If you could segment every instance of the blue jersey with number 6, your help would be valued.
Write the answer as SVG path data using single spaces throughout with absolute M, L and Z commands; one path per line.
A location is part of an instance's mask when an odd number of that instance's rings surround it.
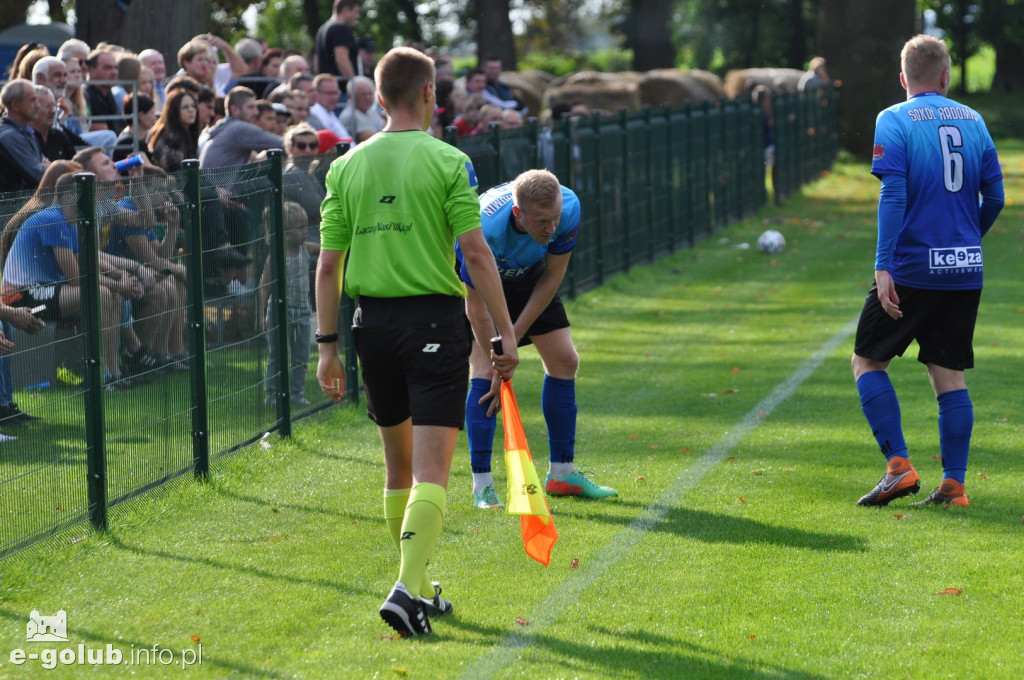
M 982 118 L 974 110 L 936 92 L 925 92 L 884 110 L 877 116 L 871 173 L 879 177 L 898 175 L 906 180 L 906 208 L 896 241 L 890 272 L 895 282 L 910 287 L 934 289 L 977 289 L 982 287 L 983 269 L 979 215 L 979 190 L 1002 179 L 995 146 Z

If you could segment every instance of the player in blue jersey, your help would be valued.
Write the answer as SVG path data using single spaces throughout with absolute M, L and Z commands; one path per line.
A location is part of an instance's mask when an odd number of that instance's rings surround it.
M 542 407 L 548 431 L 550 466 L 544 490 L 550 494 L 601 498 L 618 495 L 614 489 L 596 484 L 575 467 L 576 416 L 575 381 L 579 360 L 569 330 L 569 322 L 557 291 L 563 280 L 577 237 L 581 211 L 578 197 L 547 170 L 530 170 L 519 175 L 513 182 L 494 187 L 480 197 L 483 234 L 494 255 L 519 346 L 534 343 L 543 362 L 545 372 L 542 394 Z M 477 340 L 471 354 L 471 384 L 466 404 L 466 419 L 474 483 L 474 505 L 480 508 L 504 507 L 494 488 L 491 463 L 500 380 L 495 376 L 489 361 L 490 339 L 494 334 L 493 325 L 464 265 L 460 273 L 468 288 L 466 307 Z
M 920 490 L 920 480 L 909 459 L 901 424 L 899 403 L 887 372 L 890 362 L 916 340 L 919 346 L 918 360 L 925 364 L 937 402 L 943 480 L 920 505 L 968 506 L 964 485 L 974 410 L 965 383 L 964 370 L 973 367 L 973 336 L 982 286 L 983 264 L 981 241 L 997 217 L 1004 203 L 1002 176 L 993 142 L 981 117 L 971 109 L 946 97 L 950 81 L 950 56 L 943 41 L 920 34 L 906 43 L 901 54 L 901 83 L 908 93 L 907 101 L 882 111 L 877 119 L 871 172 L 881 180 L 874 287 L 867 297 L 858 325 L 852 367 L 864 414 L 887 462 L 887 469 L 876 487 L 857 502 L 861 505 L 880 506 Z

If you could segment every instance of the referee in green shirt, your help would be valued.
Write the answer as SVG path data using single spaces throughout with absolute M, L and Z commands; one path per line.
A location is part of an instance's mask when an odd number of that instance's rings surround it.
M 380 616 L 402 636 L 430 634 L 429 617 L 451 612 L 452 604 L 440 596 L 440 585 L 427 579 L 426 566 L 440 536 L 450 467 L 458 432 L 464 422 L 472 334 L 465 313 L 466 288 L 456 273 L 454 257 L 456 239 L 472 278 L 501 337 L 515 338 L 494 259 L 483 237 L 473 167 L 466 154 L 426 133 L 435 108 L 435 67 L 430 57 L 410 48 L 394 48 L 380 60 L 375 73 L 378 97 L 388 116 L 387 127 L 333 163 L 326 179 L 327 194 L 321 209 L 321 250 L 316 279 L 319 362 L 316 376 L 325 394 L 339 401 L 345 393 L 344 369 L 338 353 L 337 315 L 342 287 L 357 303 L 352 328 L 367 394 L 368 415 L 379 426 L 384 450 L 386 474 L 384 500 L 386 523 L 402 557 L 397 582 L 380 609 Z M 510 378 L 519 361 L 515 342 L 505 342 L 503 354 L 490 353 L 495 370 L 504 379 Z

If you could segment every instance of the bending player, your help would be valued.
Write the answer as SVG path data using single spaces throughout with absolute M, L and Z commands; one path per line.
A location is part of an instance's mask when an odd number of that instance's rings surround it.
M 557 292 L 563 280 L 577 235 L 580 219 L 580 203 L 573 191 L 561 185 L 553 174 L 544 170 L 530 170 L 519 175 L 513 182 L 494 187 L 480 197 L 483 233 L 494 255 L 519 346 L 535 344 L 545 369 L 541 404 L 548 431 L 550 466 L 544 489 L 548 494 L 600 498 L 618 495 L 614 489 L 596 484 L 574 466 L 577 406 L 575 396 L 575 379 L 580 361 L 570 335 L 568 318 Z M 500 380 L 494 375 L 489 358 L 493 324 L 464 264 L 459 270 L 468 290 L 466 308 L 477 340 L 471 354 L 471 384 L 466 404 L 466 420 L 474 484 L 474 505 L 479 508 L 504 508 L 494 488 L 491 463 Z

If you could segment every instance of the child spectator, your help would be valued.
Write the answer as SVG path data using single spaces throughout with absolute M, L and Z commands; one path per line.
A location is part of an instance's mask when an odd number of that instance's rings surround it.
M 288 370 L 290 377 L 292 403 L 304 406 L 311 404 L 305 395 L 305 383 L 310 354 L 310 320 L 312 313 L 309 301 L 309 267 L 310 257 L 319 255 L 319 245 L 307 241 L 307 213 L 298 203 L 287 201 L 283 205 L 286 257 L 286 283 L 287 319 L 281 321 L 287 323 L 290 353 L 290 366 Z M 280 361 L 275 348 L 275 338 L 268 333 L 269 347 L 265 380 L 266 406 L 276 406 L 276 384 Z M 260 303 L 265 312 L 262 329 L 266 331 L 272 325 L 272 309 L 267 303 L 271 273 L 271 260 L 269 255 L 260 284 Z

